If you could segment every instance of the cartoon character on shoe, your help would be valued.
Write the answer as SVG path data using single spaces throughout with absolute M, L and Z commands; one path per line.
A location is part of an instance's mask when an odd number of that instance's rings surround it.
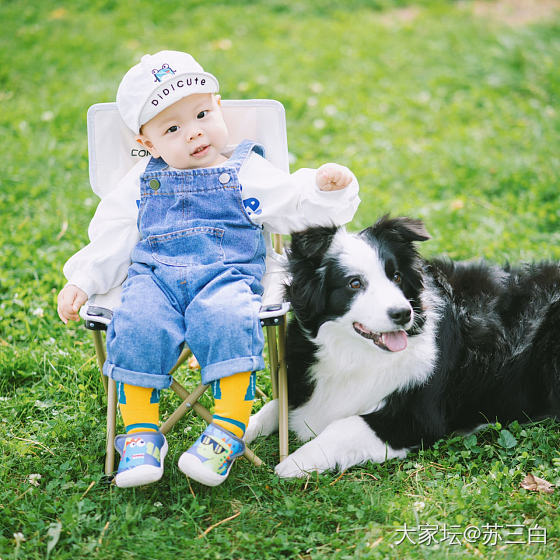
M 189 449 L 181 455 L 178 465 L 181 471 L 189 477 L 203 484 L 210 486 L 216 486 L 222 483 L 227 477 L 236 458 L 243 454 L 245 447 L 244 442 L 226 430 L 212 422 Z
M 115 448 L 120 453 L 121 457 L 114 481 L 118 487 L 134 487 L 152 483 L 162 478 L 164 467 L 164 460 L 168 447 L 165 437 L 160 432 L 138 432 L 127 435 L 118 435 L 115 439 Z
M 200 443 L 196 450 L 197 453 L 203 458 L 207 458 L 207 466 L 222 476 L 227 469 L 227 462 L 230 458 L 232 452 L 231 447 L 224 442 L 221 442 L 216 438 L 204 435 L 203 436 Z

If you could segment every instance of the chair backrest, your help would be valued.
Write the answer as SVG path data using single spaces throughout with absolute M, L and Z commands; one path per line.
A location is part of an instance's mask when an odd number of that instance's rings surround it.
M 118 112 L 116 103 L 97 103 L 90 107 L 87 114 L 89 165 L 89 176 L 92 189 L 98 196 L 102 197 L 113 188 L 124 175 L 142 158 L 151 155 L 136 142 L 134 133 L 124 124 Z M 229 141 L 233 147 L 244 139 L 250 139 L 264 146 L 266 159 L 279 168 L 289 172 L 289 165 L 285 113 L 283 105 L 276 100 L 257 99 L 253 100 L 222 100 L 221 104 L 229 133 Z

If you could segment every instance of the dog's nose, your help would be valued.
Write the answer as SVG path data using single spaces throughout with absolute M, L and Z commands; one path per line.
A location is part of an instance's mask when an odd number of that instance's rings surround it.
M 411 310 L 408 306 L 407 308 L 402 307 L 400 308 L 390 308 L 387 312 L 389 316 L 393 321 L 395 323 L 400 326 L 404 325 L 410 321 L 411 315 Z

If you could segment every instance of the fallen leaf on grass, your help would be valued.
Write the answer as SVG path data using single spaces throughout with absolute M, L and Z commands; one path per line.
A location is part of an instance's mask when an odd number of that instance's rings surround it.
M 62 524 L 58 521 L 54 523 L 51 523 L 47 532 L 48 539 L 47 546 L 47 559 L 50 554 L 55 547 L 59 540 L 62 528 Z
M 529 473 L 523 480 L 520 484 L 521 487 L 527 490 L 550 494 L 554 493 L 554 485 L 543 479 L 535 476 L 533 474 Z

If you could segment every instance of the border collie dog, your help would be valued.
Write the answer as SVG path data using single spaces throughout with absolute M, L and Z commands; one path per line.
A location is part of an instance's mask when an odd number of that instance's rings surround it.
M 289 256 L 290 284 L 287 289 L 294 313 L 288 327 L 288 356 L 289 426 L 305 444 L 275 467 L 280 477 L 296 477 L 335 468 L 344 469 L 359 463 L 405 457 L 408 450 L 429 445 L 454 431 L 469 432 L 488 422 L 527 421 L 558 414 L 560 406 L 560 268 L 557 263 L 543 262 L 514 267 L 500 267 L 484 262 L 453 262 L 445 259 L 423 260 L 414 245 L 430 237 L 420 220 L 384 217 L 357 235 L 338 228 L 312 228 L 293 236 Z M 247 431 L 246 441 L 275 432 L 278 422 L 277 401 L 270 401 L 252 418 Z

